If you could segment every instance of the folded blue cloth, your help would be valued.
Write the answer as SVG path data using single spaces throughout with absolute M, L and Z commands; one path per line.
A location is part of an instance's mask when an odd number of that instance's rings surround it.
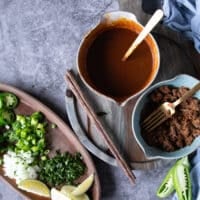
M 165 17 L 164 16 L 163 23 L 171 28 L 184 34 L 185 36 L 193 41 L 198 52 L 200 53 L 200 0 L 164 0 L 163 5 L 163 9 Z
M 195 47 L 200 54 L 200 0 L 147 0 L 142 0 L 142 7 L 145 12 L 151 14 L 156 10 L 159 9 L 163 9 L 164 13 L 165 16 L 163 20 L 163 24 L 173 29 L 180 32 L 188 38 L 192 40 L 193 40 Z
M 191 166 L 190 177 L 191 177 L 192 187 L 192 200 L 200 200 L 200 147 L 196 152 L 196 154 L 192 159 L 190 162 Z M 175 195 L 177 194 L 175 194 L 172 199 L 174 200 L 178 200 L 177 196 Z

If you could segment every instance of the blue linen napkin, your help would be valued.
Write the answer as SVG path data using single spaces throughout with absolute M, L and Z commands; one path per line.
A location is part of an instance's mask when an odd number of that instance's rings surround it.
M 195 45 L 196 50 L 200 53 L 200 0 L 164 0 L 163 5 L 163 9 L 165 17 L 164 16 L 163 23 L 171 28 L 184 34 L 187 38 L 192 39 Z
M 196 49 L 200 54 L 200 0 L 150 0 L 152 1 L 146 0 L 142 0 L 142 7 L 144 11 L 150 14 L 151 14 L 157 9 L 163 9 L 164 13 L 164 15 L 163 24 L 171 28 L 172 29 L 180 32 L 189 39 L 193 41 Z
M 190 162 L 191 166 L 190 177 L 191 177 L 192 187 L 192 200 L 200 200 L 200 147 L 196 152 L 195 156 L 194 156 Z M 177 195 L 176 197 L 176 193 L 171 200 L 178 200 Z

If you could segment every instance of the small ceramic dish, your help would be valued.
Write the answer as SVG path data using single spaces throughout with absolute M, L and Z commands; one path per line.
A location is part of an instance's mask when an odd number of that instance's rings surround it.
M 132 113 L 132 128 L 134 136 L 137 142 L 147 157 L 147 158 L 152 159 L 160 159 L 158 158 L 165 159 L 177 159 L 181 157 L 185 156 L 191 153 L 197 149 L 200 145 L 200 137 L 198 137 L 193 141 L 191 145 L 185 147 L 175 151 L 171 152 L 167 152 L 159 149 L 155 147 L 150 146 L 146 143 L 141 134 L 140 120 L 141 112 L 144 106 L 148 101 L 148 97 L 151 92 L 157 88 L 164 85 L 169 85 L 177 87 L 179 87 L 183 86 L 188 88 L 192 87 L 200 81 L 191 76 L 185 74 L 181 74 L 172 79 L 163 81 L 156 84 L 147 89 L 139 98 L 136 103 Z M 200 91 L 198 91 L 194 96 L 200 99 Z

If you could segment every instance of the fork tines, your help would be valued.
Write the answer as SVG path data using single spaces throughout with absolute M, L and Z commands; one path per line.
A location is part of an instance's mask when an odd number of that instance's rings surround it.
M 160 107 L 158 108 L 147 117 L 142 123 L 142 128 L 146 129 L 145 130 L 145 131 L 149 132 L 156 128 L 158 126 L 162 123 L 168 118 L 165 113 L 162 109 L 162 107 Z

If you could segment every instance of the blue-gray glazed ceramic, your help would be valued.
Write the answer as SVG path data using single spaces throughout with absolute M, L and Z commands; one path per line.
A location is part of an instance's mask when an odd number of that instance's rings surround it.
M 132 127 L 134 136 L 137 142 L 141 148 L 144 152 L 147 158 L 152 159 L 160 159 L 158 158 L 165 159 L 177 159 L 181 157 L 185 156 L 191 153 L 197 149 L 200 145 L 200 137 L 198 137 L 193 141 L 191 145 L 185 147 L 175 151 L 171 152 L 167 152 L 159 149 L 155 147 L 149 146 L 144 140 L 141 134 L 140 120 L 141 112 L 144 106 L 148 101 L 149 95 L 152 91 L 159 87 L 163 85 L 171 85 L 177 87 L 179 87 L 184 86 L 188 88 L 191 88 L 200 81 L 191 76 L 185 74 L 181 74 L 172 79 L 160 82 L 152 86 L 145 91 L 139 98 L 136 103 L 132 113 Z M 200 99 L 200 91 L 198 91 L 194 96 Z

